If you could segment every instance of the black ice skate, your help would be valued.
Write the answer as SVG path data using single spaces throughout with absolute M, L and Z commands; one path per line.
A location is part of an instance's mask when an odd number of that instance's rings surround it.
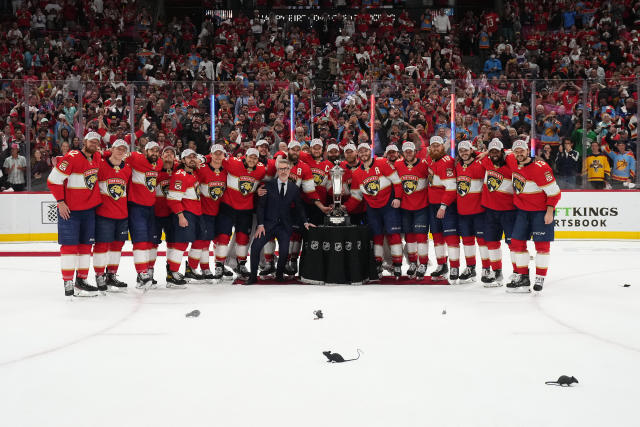
M 196 271 L 192 270 L 188 263 L 189 262 L 185 262 L 185 272 L 184 277 L 185 281 L 189 282 L 194 281 L 199 281 L 203 280 L 203 278 L 202 274 L 197 273 Z
M 68 281 L 64 281 L 65 295 L 66 296 L 70 297 L 74 296 L 74 284 L 73 280 L 66 280 Z
M 411 262 L 407 271 L 407 276 L 410 278 L 415 278 L 416 274 L 418 268 L 416 263 L 414 262 Z
M 448 272 L 449 272 L 448 266 L 445 262 L 445 264 L 438 265 L 436 269 L 431 273 L 431 277 L 435 279 L 437 278 L 441 280 L 445 279 Z
M 402 265 L 400 264 L 394 264 L 393 267 L 393 273 L 397 281 L 402 275 Z
M 416 275 L 415 276 L 417 280 L 423 280 L 427 270 L 427 265 L 425 264 L 420 264 L 417 269 L 416 271 Z
M 89 284 L 86 279 L 76 277 L 74 288 L 75 292 L 74 291 L 74 296 L 81 297 L 93 297 L 98 295 L 98 288 Z
M 178 272 L 171 272 L 167 275 L 166 282 L 166 287 L 169 288 L 185 289 L 187 283 L 183 275 Z
M 466 267 L 462 274 L 460 274 L 459 278 L 459 282 L 460 284 L 471 283 L 476 281 L 476 272 L 475 265 L 471 266 Z
M 459 275 L 459 268 L 457 267 L 452 267 L 450 271 L 449 280 L 450 283 L 452 284 L 456 284 L 458 283 Z
M 120 281 L 117 277 L 117 273 L 106 273 L 106 283 L 107 287 L 110 292 L 126 292 L 128 288 L 127 283 Z
M 147 272 L 143 273 L 138 273 L 136 281 L 136 287 L 137 289 L 141 289 L 145 291 L 151 288 L 152 284 L 153 283 L 151 278 Z
M 530 286 L 530 280 L 528 274 L 517 274 L 513 281 L 507 284 L 507 292 L 514 293 L 528 293 L 531 291 Z
M 545 278 L 544 276 L 536 275 L 535 282 L 533 288 L 534 291 L 538 292 L 542 291 L 544 283 Z
M 260 271 L 259 276 L 262 277 L 266 277 L 275 275 L 276 270 L 275 267 L 274 262 L 268 262 L 262 270 Z
M 106 274 L 100 274 L 102 275 L 97 275 L 95 276 L 97 288 L 99 292 L 103 295 L 106 295 L 107 289 L 106 278 Z

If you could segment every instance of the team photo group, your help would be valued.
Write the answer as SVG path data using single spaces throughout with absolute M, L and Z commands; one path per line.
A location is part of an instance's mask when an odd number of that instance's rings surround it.
M 384 274 L 383 261 L 389 262 L 388 271 L 394 276 L 424 281 L 425 276 L 458 284 L 479 281 L 486 287 L 506 286 L 508 292 L 541 292 L 550 262 L 550 243 L 554 238 L 554 210 L 561 192 L 549 164 L 531 157 L 531 148 L 524 136 L 514 142 L 508 151 L 497 137 L 481 152 L 468 141 L 459 141 L 453 151 L 442 137 L 435 135 L 418 147 L 412 141 L 387 146 L 383 156 L 375 157 L 367 143 L 327 144 L 320 138 L 302 142 L 281 143 L 277 151 L 266 140 L 259 140 L 240 157 L 229 156 L 223 144 L 212 144 L 209 156 L 203 156 L 188 148 L 177 157 L 175 147 L 149 142 L 138 152 L 130 152 L 128 142 L 118 139 L 106 149 L 101 149 L 101 135 L 96 132 L 86 133 L 81 150 L 74 150 L 59 159 L 47 182 L 57 202 L 61 270 L 66 296 L 87 296 L 126 291 L 128 285 L 117 278 L 123 244 L 130 239 L 133 247 L 133 263 L 137 273 L 136 288 L 146 290 L 157 287 L 156 258 L 163 238 L 166 243 L 166 288 L 184 288 L 188 282 L 210 282 L 239 279 L 245 284 L 254 284 L 266 276 L 282 282 L 295 278 L 305 232 L 311 227 L 322 226 L 332 204 L 333 192 L 330 170 L 338 164 L 343 170 L 342 202 L 353 225 L 368 225 L 379 278 Z M 503 269 L 502 239 L 508 247 L 512 269 Z M 531 268 L 527 242 L 532 239 L 535 246 L 534 272 Z M 433 245 L 436 261 L 429 263 L 429 239 Z M 96 286 L 88 282 L 92 263 Z M 181 274 L 184 252 L 189 253 Z M 478 252 L 482 269 L 476 270 Z

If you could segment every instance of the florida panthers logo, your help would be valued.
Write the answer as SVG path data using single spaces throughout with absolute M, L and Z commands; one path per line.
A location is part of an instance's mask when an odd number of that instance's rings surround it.
M 249 194 L 253 191 L 254 182 L 252 178 L 248 177 L 241 177 L 238 181 L 238 189 L 243 196 L 245 196 Z
M 109 194 L 114 200 L 118 200 L 122 197 L 126 197 L 126 185 L 124 181 L 120 179 L 109 179 L 107 182 L 107 190 Z
M 414 179 L 403 179 L 402 182 L 403 191 L 408 195 L 411 194 L 417 190 L 418 186 L 418 181 Z
M 434 174 L 433 170 L 429 169 L 428 172 L 428 181 L 429 185 L 432 185 L 433 183 L 434 178 Z
M 222 197 L 225 188 L 224 183 L 218 182 L 211 182 L 208 186 L 209 190 L 209 194 L 211 198 L 215 201 L 220 199 Z
M 598 174 L 599 169 L 601 169 L 604 167 L 601 162 L 597 159 L 596 159 L 590 164 L 590 168 L 592 168 L 596 174 L 597 172 Z
M 314 171 L 313 174 L 313 180 L 315 185 L 321 185 L 324 179 L 324 176 L 320 173 Z
M 194 188 L 196 195 L 197 200 L 200 200 L 200 196 L 201 192 L 199 185 L 194 185 Z
M 618 160 L 616 163 L 616 170 L 621 170 L 621 171 L 626 169 L 628 164 L 627 161 L 623 160 Z
M 457 184 L 457 193 L 462 197 L 463 197 L 469 193 L 470 189 L 470 183 L 466 181 L 458 181 Z
M 377 195 L 380 190 L 380 182 L 378 178 L 379 177 L 370 177 L 373 179 L 365 180 L 363 183 L 363 187 L 365 192 L 369 195 L 373 196 Z
M 93 190 L 94 187 L 97 182 L 97 176 L 98 170 L 96 169 L 91 169 L 84 172 L 84 178 L 86 187 L 90 190 Z
M 498 177 L 494 176 L 488 176 L 487 179 L 487 187 L 490 193 L 498 190 L 500 187 L 502 183 L 502 179 Z
M 159 185 L 164 196 L 167 197 L 169 191 L 169 187 L 170 181 L 168 180 L 163 180 Z
M 521 177 L 514 174 L 512 179 L 514 191 L 516 194 L 520 194 L 524 191 L 525 183 L 521 178 Z
M 157 173 L 153 172 L 150 172 L 145 175 L 145 185 L 150 192 L 156 191 L 155 190 L 157 183 Z

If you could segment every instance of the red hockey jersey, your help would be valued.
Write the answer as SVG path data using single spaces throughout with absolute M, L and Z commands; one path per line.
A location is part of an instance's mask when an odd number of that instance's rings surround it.
M 158 174 L 156 189 L 156 201 L 154 205 L 154 210 L 155 216 L 160 217 L 165 217 L 170 215 L 171 211 L 167 203 L 167 199 L 166 198 L 169 190 L 169 186 L 171 177 L 176 171 L 175 165 L 172 169 L 168 170 L 163 167 Z
M 48 180 L 48 185 L 54 197 L 58 202 L 65 201 L 70 210 L 74 211 L 90 209 L 95 207 L 101 203 L 101 198 L 98 186 L 96 185 L 98 181 L 98 174 L 101 158 L 100 153 L 94 153 L 92 158 L 88 158 L 80 151 L 72 150 L 63 157 L 49 175 Z
M 307 164 L 309 165 L 312 174 L 316 192 L 319 200 L 324 204 L 326 204 L 328 200 L 328 196 L 327 187 L 331 180 L 329 170 L 335 165 L 327 160 L 322 160 L 318 161 L 311 159 Z
M 292 166 L 289 179 L 295 183 L 302 191 L 301 198 L 306 203 L 313 203 L 314 200 L 320 200 L 317 192 L 313 174 L 309 165 L 300 160 Z
M 371 167 L 367 168 L 362 165 L 357 169 L 353 171 L 351 186 L 351 197 L 347 202 L 345 206 L 349 212 L 353 212 L 358 202 L 364 199 L 369 207 L 376 208 L 384 207 L 388 203 L 391 196 L 402 200 L 403 195 L 402 186 L 400 180 L 396 171 L 392 169 L 386 159 L 382 158 L 377 158 L 372 161 Z
M 513 201 L 513 194 L 512 173 L 511 169 L 506 163 L 499 167 L 495 166 L 489 157 L 485 157 L 481 160 L 481 164 L 485 170 L 485 174 L 481 202 L 483 207 L 499 211 L 513 210 L 515 207 Z
M 455 166 L 453 158 L 447 155 L 434 162 L 429 156 L 426 161 L 429 167 L 429 202 L 432 204 L 444 204 L 448 206 L 456 201 L 456 189 Z
M 561 192 L 553 174 L 552 170 L 548 164 L 542 161 L 532 161 L 524 166 L 519 166 L 514 154 L 509 154 L 506 158 L 507 163 L 512 170 L 512 177 L 514 192 L 514 204 L 518 209 L 528 211 L 545 211 L 548 206 L 555 207 L 560 199 Z
M 227 187 L 223 194 L 222 202 L 237 210 L 251 210 L 254 206 L 254 194 L 257 189 L 260 182 L 264 179 L 266 172 L 265 166 L 261 163 L 257 163 L 256 168 L 248 172 L 245 160 L 231 157 L 223 160 L 223 167 L 227 173 Z
M 112 165 L 109 159 L 103 159 L 100 164 L 98 174 L 98 184 L 100 191 L 102 204 L 96 210 L 97 215 L 108 218 L 115 219 L 122 219 L 127 218 L 128 214 L 127 203 L 127 191 L 131 176 L 131 168 L 124 162 L 119 165 Z
M 227 185 L 227 171 L 222 167 L 216 171 L 209 163 L 206 164 L 202 164 L 196 172 L 198 180 L 200 184 L 200 190 L 202 205 L 202 210 L 204 214 L 214 216 L 218 214 L 221 201 Z
M 167 203 L 172 212 L 175 214 L 185 211 L 198 215 L 202 215 L 202 208 L 200 200 L 200 192 L 199 183 L 195 174 L 191 172 L 186 172 L 183 168 L 173 174 L 170 180 L 169 189 L 167 197 Z
M 484 209 L 481 204 L 483 181 L 485 173 L 484 169 L 478 160 L 476 160 L 465 167 L 461 162 L 456 162 L 456 200 L 458 213 L 462 215 L 469 215 L 481 213 Z
M 413 211 L 425 208 L 428 204 L 428 187 L 427 189 L 428 166 L 425 160 L 416 159 L 416 162 L 412 165 L 408 164 L 405 159 L 398 159 L 394 165 L 402 185 L 403 193 L 400 208 Z
M 340 166 L 345 170 L 345 174 L 343 176 L 343 184 L 346 184 L 346 188 L 348 191 L 343 199 L 343 205 L 351 196 L 351 185 L 352 181 L 353 171 L 360 167 L 360 162 L 355 166 L 351 166 L 345 161 L 341 161 Z M 356 214 L 362 213 L 366 211 L 366 205 L 363 199 L 358 202 L 352 202 L 356 206 L 349 212 Z M 333 193 L 331 189 L 329 189 L 329 194 L 331 197 Z
M 153 206 L 156 199 L 156 186 L 159 173 L 162 169 L 162 160 L 160 159 L 152 165 L 143 154 L 133 151 L 127 159 L 127 164 L 129 164 L 132 170 L 132 174 L 131 185 L 129 189 L 129 201 L 142 206 Z

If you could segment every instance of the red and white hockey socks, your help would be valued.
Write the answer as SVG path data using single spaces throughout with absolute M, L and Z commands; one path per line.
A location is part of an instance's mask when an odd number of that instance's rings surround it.
M 246 262 L 248 253 L 249 236 L 245 233 L 237 232 L 236 235 L 236 257 L 239 264 Z
M 88 276 L 88 271 L 90 266 L 91 260 L 91 253 L 92 245 L 88 244 L 79 244 L 78 247 L 78 258 L 77 277 L 85 280 Z
M 377 236 L 373 236 L 374 248 L 374 257 L 376 262 L 378 263 L 382 263 L 383 259 L 383 251 L 384 239 L 384 235 L 375 235 Z
M 388 234 L 387 237 L 390 249 L 392 260 L 393 265 L 402 265 L 403 252 L 402 247 L 402 242 L 400 234 Z
M 426 266 L 428 263 L 428 238 L 427 234 L 417 233 L 416 232 L 417 248 L 419 263 Z
M 476 265 L 475 236 L 463 236 L 462 239 L 464 253 L 465 257 L 466 265 L 468 267 Z
M 502 269 L 502 262 L 501 241 L 496 241 L 494 242 L 487 242 L 487 244 L 489 255 L 491 267 L 494 271 Z
M 109 243 L 95 243 L 94 247 L 93 256 L 93 265 L 94 271 L 97 276 L 103 275 L 107 266 L 108 260 Z
M 490 268 L 490 260 L 489 251 L 487 245 L 487 244 L 483 238 L 479 237 L 478 236 L 477 241 L 481 258 L 482 269 L 486 269 Z
M 272 240 L 266 243 L 263 251 L 265 262 L 272 264 L 274 263 L 275 241 L 275 239 L 272 239 Z
M 512 239 L 511 244 L 511 249 L 514 259 L 516 266 L 513 272 L 520 274 L 529 274 L 529 270 L 528 266 L 529 262 L 529 254 L 527 250 L 526 241 Z
M 168 261 L 170 271 L 174 272 L 178 272 L 180 267 L 184 251 L 188 248 L 188 243 L 174 243 L 172 248 L 167 250 L 167 263 Z
M 460 240 L 459 236 L 455 235 L 456 236 L 446 236 L 445 241 L 447 245 L 447 251 L 449 258 L 449 263 L 451 268 L 459 268 L 460 264 L 459 258 L 460 256 L 460 250 L 459 243 L 460 245 Z
M 210 270 L 210 266 L 209 261 L 210 256 L 209 249 L 210 245 L 210 241 L 200 241 L 201 243 L 200 266 L 203 271 L 206 270 Z
M 300 254 L 301 246 L 302 235 L 298 232 L 294 231 L 291 236 L 289 246 L 289 259 L 295 262 L 298 258 Z
M 550 260 L 550 242 L 534 242 L 536 250 L 536 256 L 535 260 L 536 268 L 536 275 L 541 276 L 546 276 Z
M 433 237 L 435 253 L 437 262 L 438 265 L 442 265 L 447 263 L 447 259 L 445 243 L 445 239 L 442 233 L 433 233 Z
M 215 255 L 216 263 L 224 264 L 228 255 L 229 249 L 230 236 L 225 234 L 219 234 L 215 243 Z
M 63 281 L 73 280 L 78 256 L 78 249 L 77 245 L 61 245 L 60 250 L 60 256 L 61 270 Z
M 138 242 L 133 244 L 133 258 L 135 266 L 136 272 L 140 274 L 141 273 L 147 272 L 149 263 L 148 251 L 150 247 L 151 243 L 145 242 Z
M 418 256 L 417 251 L 417 245 L 418 247 L 417 239 L 417 235 L 414 233 L 406 233 L 405 236 L 406 246 L 408 255 L 408 259 L 409 263 L 417 263 Z
M 157 257 L 157 253 L 158 245 L 154 244 L 151 244 L 150 248 L 148 250 L 148 269 L 152 269 L 154 268 Z
M 200 262 L 201 252 L 202 254 L 202 248 L 205 244 L 205 241 L 197 240 L 191 243 L 191 247 L 188 253 L 188 264 L 191 270 L 196 270 Z
M 109 249 L 107 259 L 107 273 L 117 273 L 119 266 L 121 255 L 122 248 L 124 245 L 124 241 L 114 241 L 109 244 Z

